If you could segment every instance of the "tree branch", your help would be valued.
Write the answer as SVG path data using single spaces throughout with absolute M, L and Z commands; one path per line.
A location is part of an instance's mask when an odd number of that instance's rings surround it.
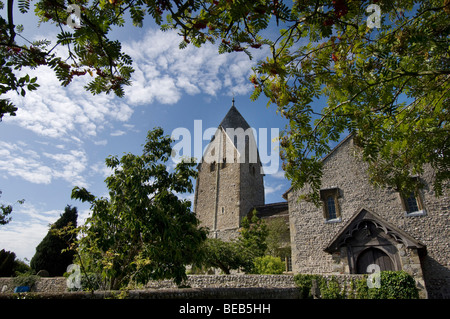
M 14 30 L 15 26 L 13 22 L 13 4 L 14 0 L 8 0 L 8 6 L 7 4 L 8 14 L 8 22 L 10 34 L 9 41 L 9 45 L 11 45 L 14 43 L 15 37 L 16 34 Z

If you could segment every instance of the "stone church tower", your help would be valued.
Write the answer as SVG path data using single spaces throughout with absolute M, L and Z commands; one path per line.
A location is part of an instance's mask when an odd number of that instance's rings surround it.
M 255 138 L 252 129 L 236 108 L 233 100 L 233 104 L 217 129 L 215 134 L 206 148 L 198 168 L 198 177 L 196 183 L 194 202 L 194 210 L 202 226 L 209 227 L 210 237 L 228 240 L 237 237 L 241 221 L 255 206 L 264 205 L 264 192 L 263 173 Z

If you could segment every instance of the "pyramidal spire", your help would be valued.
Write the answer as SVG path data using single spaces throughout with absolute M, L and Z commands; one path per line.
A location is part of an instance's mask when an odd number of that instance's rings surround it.
M 228 128 L 241 128 L 245 130 L 249 128 L 250 126 L 244 118 L 237 109 L 235 105 L 235 101 L 234 96 L 232 100 L 232 105 L 228 112 L 220 124 L 221 127 L 226 130 Z

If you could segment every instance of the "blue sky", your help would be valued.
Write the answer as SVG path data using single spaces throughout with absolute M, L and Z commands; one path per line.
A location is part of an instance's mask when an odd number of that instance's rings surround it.
M 244 53 L 218 55 L 216 46 L 210 45 L 199 48 L 191 46 L 183 50 L 177 49 L 181 38 L 174 32 L 163 32 L 147 21 L 142 29 L 131 27 L 123 28 L 112 33 L 111 37 L 121 41 L 124 49 L 134 60 L 133 86 L 127 88 L 125 97 L 120 99 L 112 95 L 93 96 L 82 88 L 89 76 L 78 78 L 67 87 L 62 87 L 51 70 L 45 66 L 29 72 L 31 76 L 37 76 L 40 87 L 37 91 L 27 93 L 24 98 L 15 94 L 8 95 L 19 108 L 16 118 L 5 116 L 0 125 L 0 189 L 2 193 L 0 203 L 13 205 L 12 222 L 0 228 L 0 248 L 15 252 L 18 258 L 31 259 L 35 252 L 35 247 L 47 233 L 49 224 L 54 223 L 67 205 L 76 206 L 79 214 L 78 223 L 82 223 L 89 213 L 89 206 L 70 199 L 71 190 L 75 186 L 85 187 L 96 196 L 107 195 L 104 180 L 110 172 L 103 163 L 108 155 L 121 155 L 128 152 L 140 154 L 148 130 L 160 125 L 168 135 L 176 128 L 185 127 L 193 133 L 194 120 L 201 120 L 203 129 L 217 127 L 231 106 L 233 94 L 235 98 L 235 105 L 250 125 L 255 128 L 275 128 L 284 129 L 286 122 L 276 111 L 275 106 L 266 107 L 267 99 L 263 96 L 253 103 L 250 98 L 253 87 L 248 80 L 253 65 L 268 52 L 253 50 L 254 58 L 251 62 Z M 23 23 L 25 28 L 23 36 L 33 40 L 45 37 L 55 43 L 57 28 L 51 25 L 44 25 L 39 28 L 32 12 L 22 15 L 17 12 L 15 16 L 15 24 Z M 285 178 L 280 166 L 278 173 L 265 176 L 266 203 L 282 201 L 282 195 L 291 185 Z M 21 205 L 14 202 L 25 198 L 25 203 Z M 193 194 L 184 194 L 183 198 L 193 198 Z

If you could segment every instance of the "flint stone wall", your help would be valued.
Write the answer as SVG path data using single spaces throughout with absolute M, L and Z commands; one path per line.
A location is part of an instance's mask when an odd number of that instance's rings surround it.
M 189 275 L 187 280 L 184 284 L 187 288 L 178 289 L 172 280 L 151 281 L 146 285 L 144 289 L 133 290 L 128 292 L 127 298 L 134 299 L 167 299 L 200 298 L 208 299 L 235 298 L 257 299 L 270 298 L 287 299 L 300 298 L 300 291 L 296 286 L 292 275 Z M 50 299 L 97 299 L 113 297 L 120 292 L 108 291 L 96 291 L 95 293 L 81 292 L 67 292 L 66 278 L 62 277 L 54 277 L 50 278 L 39 278 L 31 292 L 39 294 L 39 298 Z M 9 298 L 15 298 L 13 292 L 15 287 L 14 278 L 0 278 L 0 299 Z
M 317 207 L 312 203 L 305 201 L 298 201 L 299 196 L 307 193 L 311 190 L 307 187 L 301 190 L 288 192 L 293 273 L 307 273 L 326 274 L 347 273 L 346 265 L 341 262 L 344 258 L 327 253 L 323 250 L 332 239 L 353 216 L 364 208 L 379 215 L 387 222 L 401 229 L 426 246 L 427 254 L 420 258 L 407 249 L 401 248 L 400 256 L 402 264 L 402 269 L 412 275 L 423 291 L 425 286 L 428 293 L 428 298 L 442 298 L 442 289 L 446 288 L 450 290 L 450 194 L 447 188 L 442 197 L 436 197 L 433 188 L 434 174 L 432 170 L 428 168 L 421 174 L 420 179 L 425 185 L 419 192 L 427 214 L 420 216 L 415 215 L 406 216 L 399 193 L 391 188 L 375 188 L 369 181 L 367 164 L 358 158 L 360 154 L 359 148 L 353 144 L 353 138 L 348 138 L 324 159 L 324 163 L 321 189 L 338 188 L 340 193 L 337 204 L 340 210 L 340 219 L 333 222 L 326 222 L 322 207 Z
M 296 288 L 293 275 L 188 275 L 188 280 L 182 284 L 191 288 Z M 32 290 L 35 292 L 54 293 L 62 293 L 67 291 L 66 278 L 62 277 L 54 277 L 46 278 L 42 277 L 36 282 L 35 286 Z M 172 280 L 162 280 L 160 281 L 151 281 L 144 287 L 147 289 L 161 289 L 178 288 Z M 0 278 L 0 293 L 13 293 L 15 286 L 13 278 Z
M 41 277 L 35 284 L 32 291 L 39 292 L 43 292 L 60 293 L 67 291 L 66 277 Z M 17 285 L 14 282 L 14 278 L 10 277 L 0 277 L 0 293 L 13 293 L 14 289 Z
M 192 288 L 203 288 L 207 287 L 214 288 L 249 288 L 253 287 L 264 288 L 296 288 L 293 275 L 189 275 L 187 281 L 182 284 Z M 175 288 L 176 286 L 172 280 L 162 280 L 160 281 L 150 281 L 146 286 L 146 288 Z

